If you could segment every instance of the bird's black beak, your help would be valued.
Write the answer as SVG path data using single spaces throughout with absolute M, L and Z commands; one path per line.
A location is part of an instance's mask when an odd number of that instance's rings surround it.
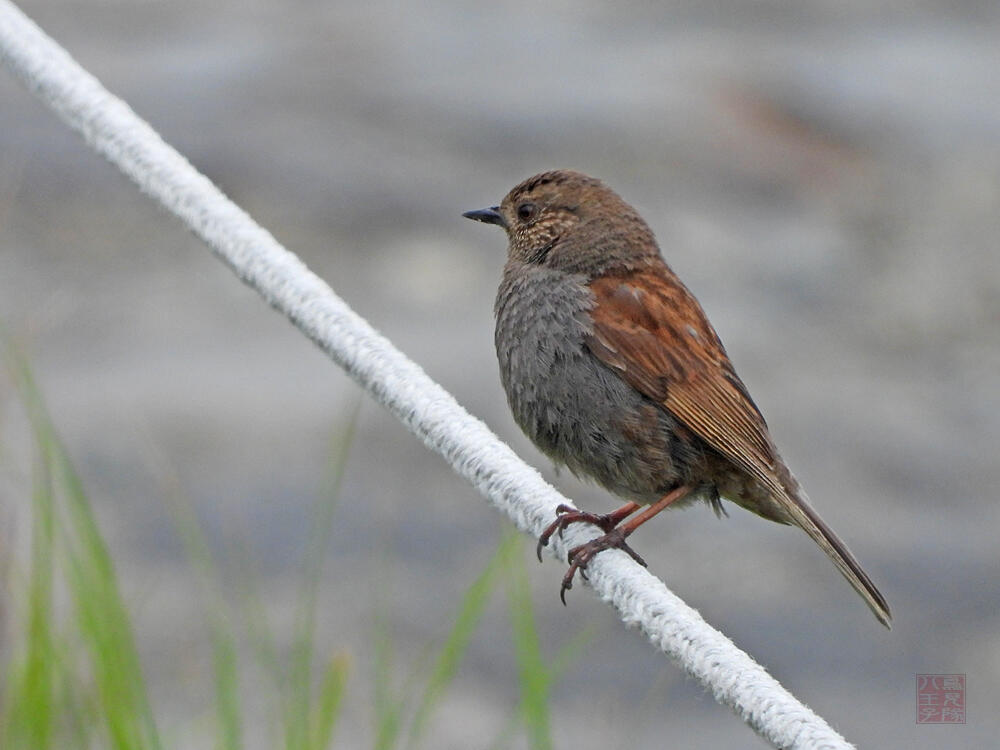
M 508 225 L 505 219 L 499 211 L 499 206 L 494 207 L 470 211 L 463 213 L 463 217 L 485 223 L 498 225 L 506 229 Z

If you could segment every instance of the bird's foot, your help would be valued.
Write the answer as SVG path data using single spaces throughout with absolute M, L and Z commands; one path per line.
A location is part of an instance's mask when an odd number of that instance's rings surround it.
M 625 552 L 641 565 L 646 568 L 646 563 L 626 542 L 626 534 L 622 529 L 613 527 L 602 536 L 570 550 L 568 554 L 569 567 L 563 578 L 560 593 L 560 600 L 566 605 L 565 594 L 572 586 L 574 575 L 579 570 L 581 577 L 587 580 L 586 570 L 588 565 L 598 553 L 608 549 L 619 549 Z
M 556 509 L 557 517 L 543 532 L 540 536 L 536 548 L 536 553 L 540 563 L 542 559 L 542 548 L 547 546 L 553 535 L 557 533 L 561 536 L 568 525 L 579 522 L 587 522 L 597 526 L 607 533 L 611 532 L 621 519 L 612 514 L 597 514 L 579 510 L 561 503 Z

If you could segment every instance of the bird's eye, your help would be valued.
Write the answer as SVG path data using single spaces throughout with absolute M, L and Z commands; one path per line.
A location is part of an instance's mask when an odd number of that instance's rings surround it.
M 526 222 L 532 219 L 536 215 L 537 211 L 536 205 L 529 202 L 520 204 L 517 208 L 517 216 L 522 222 Z

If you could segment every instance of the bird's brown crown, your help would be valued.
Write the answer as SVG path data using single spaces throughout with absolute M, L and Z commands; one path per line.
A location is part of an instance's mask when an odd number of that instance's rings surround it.
M 606 272 L 616 267 L 633 268 L 660 255 L 651 231 L 633 208 L 599 180 L 573 170 L 556 170 L 535 175 L 513 188 L 498 206 L 509 238 L 509 260 L 516 262 L 544 265 L 569 272 L 593 275 Z

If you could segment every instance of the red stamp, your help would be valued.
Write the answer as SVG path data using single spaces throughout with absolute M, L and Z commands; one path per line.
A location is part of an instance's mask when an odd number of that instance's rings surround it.
M 917 674 L 916 679 L 916 723 L 945 723 L 964 724 L 966 720 L 966 674 Z

